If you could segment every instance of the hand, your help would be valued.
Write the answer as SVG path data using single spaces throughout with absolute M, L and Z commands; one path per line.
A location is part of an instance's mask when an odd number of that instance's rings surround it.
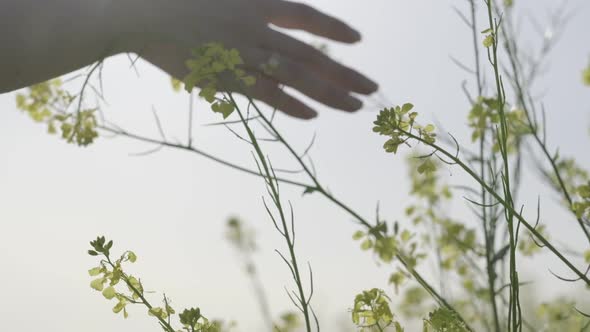
M 308 119 L 316 116 L 317 112 L 299 100 L 282 91 L 280 85 L 289 86 L 326 105 L 344 111 L 352 112 L 362 108 L 362 102 L 349 93 L 371 94 L 377 90 L 377 85 L 361 74 L 335 61 L 317 49 L 270 27 L 269 24 L 288 29 L 297 29 L 344 43 L 353 43 L 359 41 L 361 37 L 359 33 L 341 21 L 300 3 L 278 0 L 140 0 L 132 9 L 138 21 L 129 21 L 134 28 L 129 29 L 134 49 L 141 57 L 175 77 L 181 79 L 188 73 L 184 63 L 191 55 L 191 50 L 207 42 L 221 42 L 225 47 L 238 49 L 244 60 L 246 69 L 257 77 L 257 84 L 248 92 L 250 96 L 297 118 Z M 264 73 L 261 66 L 270 61 L 277 62 L 278 66 L 272 73 Z

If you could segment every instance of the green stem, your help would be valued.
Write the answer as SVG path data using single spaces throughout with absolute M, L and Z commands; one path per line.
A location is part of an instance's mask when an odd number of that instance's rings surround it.
M 249 101 L 257 112 L 260 118 L 273 132 L 276 137 L 287 149 L 298 162 L 304 171 L 315 185 L 314 189 L 330 201 L 344 210 L 354 217 L 358 222 L 369 230 L 373 230 L 374 226 L 345 204 L 326 191 L 315 176 L 293 148 L 291 146 L 282 136 L 271 122 L 267 118 L 258 107 L 252 98 L 248 97 Z M 407 263 L 404 257 L 397 253 L 396 257 L 404 267 L 433 298 L 442 306 L 454 312 L 457 316 L 465 325 L 469 331 L 474 331 L 454 307 L 450 304 L 413 268 Z M 382 234 L 376 232 L 375 236 L 378 238 L 382 237 Z
M 482 206 L 482 217 L 484 233 L 484 238 L 486 250 L 486 264 L 489 298 L 492 308 L 494 327 L 494 332 L 500 332 L 500 325 L 495 293 L 495 281 L 496 277 L 495 268 L 495 264 L 491 261 L 495 251 L 495 245 L 494 240 L 495 228 L 490 229 L 490 226 L 487 213 L 488 209 L 485 204 L 487 200 L 487 194 L 483 186 L 481 189 L 481 198 L 484 203 Z M 475 0 L 470 0 L 471 18 L 471 26 L 475 60 L 475 74 L 477 82 L 478 96 L 482 96 L 483 92 L 480 60 L 479 43 L 479 32 L 477 28 L 477 20 Z M 480 175 L 483 181 L 486 182 L 485 155 L 485 148 L 486 130 L 484 129 L 479 141 L 479 153 Z
M 500 149 L 502 156 L 504 169 L 503 180 L 504 195 L 507 205 L 505 211 L 505 215 L 508 223 L 510 250 L 510 275 L 511 291 L 510 302 L 509 319 L 511 318 L 512 327 L 512 331 L 516 331 L 520 328 L 522 330 L 519 300 L 519 285 L 516 264 L 516 244 L 518 233 L 515 234 L 514 217 L 513 211 L 514 203 L 512 198 L 510 182 L 510 169 L 507 148 L 507 144 L 508 128 L 505 113 L 505 99 L 498 67 L 498 31 L 499 25 L 494 23 L 493 11 L 492 8 L 493 0 L 487 0 L 489 27 L 492 32 L 493 39 L 492 50 L 492 58 L 491 63 L 493 67 L 498 98 L 498 109 L 500 117 Z M 517 227 L 516 232 L 519 232 Z
M 254 147 L 259 160 L 264 170 L 265 178 L 269 179 L 266 182 L 272 193 L 273 199 L 280 217 L 283 230 L 282 234 L 284 237 L 287 243 L 291 260 L 291 265 L 296 285 L 298 290 L 301 309 L 304 316 L 307 331 L 311 332 L 311 323 L 309 311 L 309 302 L 306 297 L 303 287 L 294 247 L 295 245 L 288 228 L 278 189 L 271 168 L 268 164 L 259 144 L 255 136 L 234 99 L 232 94 L 229 91 L 227 94 L 236 109 L 243 124 Z
M 474 171 L 457 157 L 435 143 L 429 143 L 412 133 L 400 129 L 400 132 L 428 146 L 432 147 L 461 168 L 489 193 L 493 198 L 505 208 L 509 210 L 520 223 L 525 226 L 530 233 L 534 235 L 534 237 L 546 247 L 568 267 L 573 272 L 582 280 L 587 284 L 590 285 L 590 279 L 583 273 L 579 270 L 566 258 L 544 237 L 518 212 L 504 200 L 501 196 L 479 177 L 475 171 Z
M 527 123 L 535 141 L 541 149 L 544 155 L 550 164 L 553 172 L 556 177 L 560 190 L 568 204 L 569 210 L 573 212 L 571 208 L 573 201 L 557 165 L 555 160 L 551 155 L 544 141 L 540 137 L 538 133 L 538 129 L 534 123 L 528 104 L 525 97 L 525 93 L 518 69 L 517 64 L 518 60 L 516 48 L 516 45 L 512 46 L 508 39 L 507 40 L 506 32 L 503 33 L 506 39 L 505 46 L 511 66 L 514 79 L 514 84 L 516 88 L 517 99 L 524 111 L 525 115 L 527 118 Z M 590 233 L 582 219 L 575 216 L 580 227 L 583 231 L 589 243 L 590 241 Z
M 139 290 L 138 290 L 130 283 L 127 275 L 123 273 L 122 274 L 122 278 L 123 280 L 126 284 L 133 292 L 135 294 L 141 299 L 143 304 L 149 309 L 147 310 L 151 310 L 153 307 L 143 295 Z M 158 316 L 155 316 L 159 321 L 162 325 L 164 327 L 169 330 L 167 331 L 169 332 L 175 332 L 174 328 L 165 320 Z M 110 257 L 105 255 L 107 259 L 107 261 L 112 268 L 115 269 L 115 266 L 110 259 Z

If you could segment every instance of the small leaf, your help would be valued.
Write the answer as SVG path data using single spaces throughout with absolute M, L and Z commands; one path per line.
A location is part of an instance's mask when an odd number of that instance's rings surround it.
M 127 253 L 127 257 L 129 261 L 129 262 L 134 263 L 136 262 L 137 258 L 136 254 L 134 252 L 130 251 Z
M 90 285 L 91 287 L 92 288 L 98 291 L 102 291 L 104 287 L 104 283 L 106 282 L 106 278 L 99 278 L 94 280 L 93 280 Z
M 90 276 L 96 276 L 100 274 L 102 269 L 100 268 L 102 267 L 97 267 L 90 269 L 88 272 Z
M 317 191 L 317 188 L 313 187 L 306 187 L 302 195 L 311 194 Z
M 361 249 L 363 250 L 367 250 L 373 247 L 373 241 L 369 239 L 367 239 L 361 243 Z
M 113 299 L 115 297 L 116 293 L 114 287 L 110 286 L 106 288 L 105 288 L 102 293 L 105 298 L 109 300 Z
M 364 232 L 359 230 L 354 233 L 352 238 L 354 239 L 352 240 L 358 240 L 365 236 L 365 233 Z
M 404 105 L 403 103 L 402 109 L 402 113 L 404 113 L 404 114 L 410 111 L 414 108 L 414 105 L 410 103 L 405 103 Z
M 491 34 L 487 36 L 486 37 L 483 42 L 484 47 L 489 48 L 493 46 L 494 45 L 495 39 L 493 35 Z

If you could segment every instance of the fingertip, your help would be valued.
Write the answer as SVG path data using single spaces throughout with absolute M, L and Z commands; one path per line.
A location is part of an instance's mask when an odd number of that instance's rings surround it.
M 362 40 L 362 36 L 360 32 L 359 31 L 352 28 L 350 28 L 351 42 L 354 43 L 360 42 Z
M 352 113 L 355 112 L 359 111 L 363 106 L 363 102 L 359 99 L 353 96 L 348 96 L 346 99 L 346 105 L 343 109 L 344 111 Z
M 314 119 L 318 116 L 318 112 L 314 111 L 316 110 L 308 109 L 304 115 L 303 115 L 302 119 L 309 120 Z

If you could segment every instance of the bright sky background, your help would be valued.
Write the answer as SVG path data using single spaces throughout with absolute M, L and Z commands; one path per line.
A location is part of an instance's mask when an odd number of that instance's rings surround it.
M 177 309 L 198 305 L 208 317 L 238 321 L 238 331 L 260 331 L 262 321 L 249 283 L 236 254 L 223 236 L 228 216 L 238 215 L 256 230 L 260 249 L 256 259 L 275 316 L 292 309 L 283 287 L 293 288 L 287 269 L 273 249 L 286 249 L 264 211 L 261 199 L 264 189 L 262 181 L 187 152 L 166 150 L 144 157 L 129 156 L 153 147 L 123 138 L 102 138 L 90 148 L 79 148 L 47 135 L 44 126 L 36 124 L 15 108 L 14 93 L 0 95 L 0 251 L 2 296 L 0 300 L 0 318 L 3 330 L 36 331 L 158 331 L 159 327 L 140 310 L 131 308 L 127 321 L 111 313 L 112 304 L 90 288 L 87 271 L 96 261 L 87 255 L 88 241 L 102 234 L 115 241 L 114 252 L 132 249 L 140 256 L 132 271 L 141 277 L 148 290 L 165 291 Z M 381 84 L 381 92 L 394 103 L 413 102 L 426 119 L 438 121 L 459 138 L 467 139 L 469 134 L 465 127 L 468 104 L 460 88 L 461 82 L 472 78 L 452 63 L 450 56 L 472 63 L 471 34 L 452 10 L 453 5 L 466 10 L 467 1 L 349 1 L 317 0 L 308 2 L 349 22 L 364 34 L 363 42 L 352 47 L 329 43 L 330 55 L 369 74 Z M 385 154 L 381 147 L 384 140 L 370 131 L 378 107 L 368 102 L 365 111 L 352 115 L 321 108 L 319 119 L 307 122 L 279 116 L 278 125 L 295 147 L 303 150 L 315 132 L 318 136 L 312 152 L 320 180 L 336 195 L 366 218 L 373 219 L 376 202 L 381 201 L 381 215 L 391 221 L 398 219 L 404 225 L 403 210 L 410 201 L 404 157 Z M 293 202 L 297 220 L 298 256 L 302 264 L 309 260 L 314 269 L 316 295 L 314 301 L 324 331 L 338 331 L 357 292 L 374 287 L 385 287 L 390 268 L 380 267 L 350 239 L 356 229 L 349 216 L 319 196 L 301 197 L 301 190 L 283 186 L 283 196 Z M 573 0 L 568 3 L 575 12 L 538 88 L 546 107 L 551 148 L 560 147 L 561 155 L 576 155 L 581 164 L 589 168 L 590 89 L 581 85 L 580 74 L 589 61 L 590 2 L 583 0 Z M 168 136 L 185 140 L 188 95 L 172 93 L 168 77 L 145 62 L 138 62 L 139 78 L 124 55 L 107 60 L 104 73 L 108 118 L 128 130 L 158 137 L 150 108 L 157 109 Z M 254 167 L 249 147 L 222 128 L 200 126 L 220 119 L 199 103 L 197 107 L 196 146 L 244 166 Z M 546 221 L 553 237 L 574 247 L 582 238 L 572 219 L 556 206 L 557 196 L 543 189 L 541 195 Z M 552 257 L 535 261 L 522 260 L 523 269 L 547 280 L 538 285 L 552 285 L 541 297 L 548 298 L 556 293 L 570 294 L 577 289 L 572 285 L 554 282 L 546 270 L 565 271 Z M 536 7 L 528 12 L 543 21 L 559 1 L 518 1 Z M 539 183 L 526 176 L 523 202 L 533 215 Z M 294 163 L 278 150 L 268 150 L 276 166 L 289 169 Z M 529 33 L 521 35 L 527 46 L 537 46 L 538 35 Z M 448 209 L 468 218 L 463 202 L 458 202 Z M 459 184 L 464 177 L 454 168 L 449 181 Z M 315 42 L 319 39 L 297 33 L 303 40 Z M 429 266 L 422 266 L 422 272 L 429 276 Z

